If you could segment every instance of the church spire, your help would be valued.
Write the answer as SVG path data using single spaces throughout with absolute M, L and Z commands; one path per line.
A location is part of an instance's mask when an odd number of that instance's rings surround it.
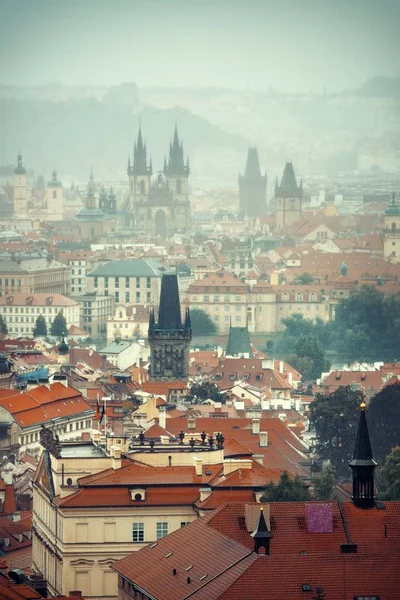
M 161 283 L 161 289 L 158 320 L 157 328 L 161 329 L 166 329 L 170 330 L 183 328 L 182 326 L 178 282 L 177 275 L 173 274 L 169 275 L 163 275 Z
M 166 175 L 173 176 L 189 176 L 188 165 L 185 165 L 183 150 L 183 145 L 179 138 L 177 123 L 175 123 L 174 135 L 172 143 L 170 143 L 168 164 L 163 167 L 166 169 Z
M 143 141 L 141 126 L 139 123 L 139 128 L 137 140 L 134 144 L 133 163 L 132 169 L 130 171 L 131 174 L 136 175 L 149 175 L 149 169 L 147 165 L 147 152 L 146 145 Z
M 279 197 L 296 197 L 301 196 L 303 192 L 302 185 L 298 186 L 295 175 L 293 165 L 291 161 L 287 161 L 285 165 L 284 171 L 282 176 L 281 183 L 277 191 Z
M 17 166 L 15 169 L 15 174 L 22 174 L 20 175 L 26 174 L 26 171 L 23 165 L 22 155 L 23 154 L 19 153 L 17 159 Z
M 353 502 L 356 507 L 363 508 L 370 508 L 374 506 L 374 470 L 377 464 L 373 457 L 365 411 L 365 404 L 363 401 L 360 406 L 360 416 L 353 458 L 349 463 L 353 473 Z

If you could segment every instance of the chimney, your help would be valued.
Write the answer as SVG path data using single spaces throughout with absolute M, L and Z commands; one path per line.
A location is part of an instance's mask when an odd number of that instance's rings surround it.
M 268 447 L 268 432 L 264 431 L 265 432 L 260 432 L 259 437 L 259 446 L 262 447 Z
M 252 456 L 253 460 L 263 466 L 264 464 L 264 455 L 262 454 L 253 454 Z
M 252 421 L 252 434 L 257 434 L 257 436 L 260 432 L 260 419 L 258 418 L 253 418 Z
M 159 425 L 164 429 L 166 429 L 166 411 L 165 406 L 162 405 L 158 407 L 159 415 Z
M 193 457 L 193 460 L 195 468 L 196 476 L 202 476 L 202 467 L 203 459 L 199 457 Z
M 202 502 L 209 498 L 210 497 L 212 493 L 212 489 L 208 487 L 206 488 L 201 488 L 199 489 L 200 497 L 200 502 Z
M 292 372 L 291 371 L 288 371 L 288 381 L 289 385 L 293 386 L 292 385 L 293 383 L 293 379 Z
M 284 369 L 283 366 L 283 362 L 281 359 L 279 362 L 279 373 L 283 373 Z
M 196 428 L 196 419 L 191 417 L 192 418 L 188 418 L 187 423 L 187 425 L 188 429 L 192 430 Z
M 120 448 L 114 446 L 111 448 L 112 454 L 112 466 L 113 470 L 117 470 L 121 468 L 122 465 L 121 450 Z

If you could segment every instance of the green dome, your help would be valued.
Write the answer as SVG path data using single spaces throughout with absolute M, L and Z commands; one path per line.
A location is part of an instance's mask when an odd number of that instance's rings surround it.
M 400 216 L 400 207 L 396 202 L 396 198 L 394 192 L 392 196 L 392 201 L 390 205 L 388 207 L 385 212 L 385 215 L 394 216 Z

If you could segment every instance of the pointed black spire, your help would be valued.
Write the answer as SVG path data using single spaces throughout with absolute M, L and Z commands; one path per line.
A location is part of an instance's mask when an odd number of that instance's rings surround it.
M 244 356 L 248 355 L 248 358 L 252 358 L 253 354 L 251 346 L 250 337 L 248 329 L 248 324 L 244 327 L 232 327 L 230 323 L 226 353 L 226 357 Z
M 163 275 L 161 283 L 161 289 L 159 310 L 157 328 L 169 330 L 181 329 L 182 327 L 180 304 L 177 274 L 172 274 L 170 275 Z
M 130 174 L 137 175 L 149 175 L 149 169 L 147 165 L 147 152 L 146 145 L 143 141 L 142 133 L 141 128 L 141 124 L 139 124 L 139 129 L 137 141 L 134 145 L 133 165 L 130 170 Z
M 264 515 L 263 508 L 261 505 L 260 510 L 260 515 L 258 524 L 256 529 L 251 535 L 254 539 L 254 552 L 259 553 L 260 548 L 264 547 L 266 556 L 270 554 L 270 539 L 274 537 L 268 529 L 266 521 Z
M 153 329 L 155 325 L 155 319 L 154 310 L 153 306 L 150 310 L 149 317 L 149 331 Z
M 277 195 L 280 197 L 296 197 L 301 196 L 303 191 L 302 186 L 298 186 L 296 179 L 292 162 L 288 161 L 287 160 L 282 177 L 280 186 L 278 186 Z
M 360 406 L 361 410 L 353 458 L 349 464 L 353 473 L 353 501 L 354 505 L 360 508 L 370 508 L 374 506 L 374 470 L 377 464 L 373 457 L 365 411 L 365 404 L 363 401 Z
M 183 152 L 183 145 L 179 138 L 177 125 L 175 122 L 175 127 L 173 139 L 172 143 L 170 143 L 168 164 L 164 164 L 165 174 L 169 176 L 188 176 L 187 166 L 185 164 Z
M 257 148 L 251 147 L 248 151 L 247 160 L 245 170 L 245 177 L 249 178 L 253 177 L 256 178 L 261 177 L 261 172 Z

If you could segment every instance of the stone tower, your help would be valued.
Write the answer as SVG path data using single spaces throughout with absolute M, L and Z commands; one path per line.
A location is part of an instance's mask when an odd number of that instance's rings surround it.
M 267 178 L 266 174 L 262 175 L 260 168 L 258 153 L 257 148 L 249 148 L 247 157 L 247 161 L 244 175 L 239 174 L 238 182 L 239 186 L 239 210 L 244 213 L 249 217 L 258 217 L 267 215 L 266 193 L 267 183 Z
M 152 177 L 153 172 L 151 160 L 148 165 L 146 147 L 142 137 L 141 129 L 139 129 L 138 139 L 134 148 L 133 165 L 128 158 L 128 174 L 130 183 L 129 208 L 136 231 L 152 236 L 170 237 L 173 233 L 186 231 L 190 225 L 190 208 L 188 184 L 188 179 L 190 172 L 189 161 L 184 162 L 183 146 L 179 138 L 176 125 L 173 140 L 170 144 L 168 161 L 164 159 L 164 167 Z
M 302 202 L 303 190 L 302 181 L 298 187 L 292 163 L 288 161 L 285 166 L 280 186 L 276 185 L 275 193 L 276 205 L 276 228 L 280 229 L 297 221 L 302 218 Z
M 63 220 L 63 190 L 61 182 L 58 179 L 56 170 L 54 169 L 51 180 L 47 184 L 45 195 L 45 202 L 47 213 L 47 218 L 50 220 Z
M 154 308 L 150 313 L 148 337 L 151 355 L 150 359 L 151 363 L 150 372 L 152 381 L 187 379 L 189 362 L 189 346 L 191 338 L 191 326 L 189 309 L 186 310 L 185 318 L 182 323 L 177 275 L 172 274 L 162 276 L 158 321 L 155 321 Z
M 393 192 L 391 204 L 388 207 L 385 212 L 384 244 L 384 259 L 395 264 L 400 263 L 400 207 L 396 202 L 396 197 Z
M 22 155 L 19 153 L 17 161 L 17 166 L 14 171 L 14 213 L 15 217 L 19 218 L 26 217 L 28 211 L 27 194 L 26 171 L 23 165 L 22 160 Z

